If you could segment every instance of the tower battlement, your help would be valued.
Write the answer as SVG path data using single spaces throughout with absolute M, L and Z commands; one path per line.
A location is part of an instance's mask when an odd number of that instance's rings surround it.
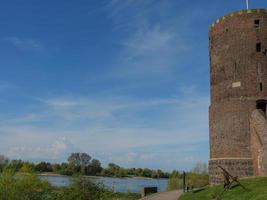
M 227 19 L 237 16 L 249 14 L 263 14 L 267 13 L 267 9 L 250 9 L 248 10 L 242 10 L 230 13 L 223 16 L 214 21 L 209 28 L 210 29 L 211 29 L 217 25 L 218 24 L 222 22 Z

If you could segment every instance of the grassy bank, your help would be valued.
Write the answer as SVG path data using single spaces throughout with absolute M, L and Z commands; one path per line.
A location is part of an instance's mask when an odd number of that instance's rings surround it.
M 225 192 L 221 199 L 222 200 L 263 200 L 267 199 L 267 176 L 262 178 L 246 179 L 239 181 L 247 188 L 247 192 L 239 186 L 233 188 L 227 192 Z M 182 196 L 179 200 L 211 200 L 213 199 L 219 194 L 223 191 L 223 187 L 224 186 L 220 185 L 219 186 L 209 187 L 204 188 L 204 190 L 197 192 L 193 193 L 193 192 L 188 193 Z
M 3 200 L 7 199 L 14 200 L 27 200 L 25 199 L 34 200 L 136 200 L 140 198 L 140 195 L 136 194 L 128 193 L 115 193 L 111 191 L 102 184 L 97 184 L 91 181 L 85 177 L 76 177 L 71 180 L 71 184 L 66 187 L 56 187 L 52 186 L 46 181 L 42 180 L 35 174 L 28 170 L 24 169 L 24 171 L 19 172 L 15 172 L 9 169 L 5 169 L 0 175 L 0 199 Z

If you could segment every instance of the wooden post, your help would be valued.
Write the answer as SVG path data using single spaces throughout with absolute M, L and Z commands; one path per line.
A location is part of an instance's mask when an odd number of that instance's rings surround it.
M 183 191 L 186 192 L 186 174 L 184 170 L 183 173 Z

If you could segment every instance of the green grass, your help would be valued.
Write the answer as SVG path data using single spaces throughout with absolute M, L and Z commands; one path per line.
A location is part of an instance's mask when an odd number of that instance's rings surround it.
M 129 193 L 114 193 L 110 195 L 109 199 L 112 200 L 137 200 L 141 198 L 141 195 L 137 194 Z
M 239 186 L 235 187 L 228 191 L 224 193 L 224 195 L 219 199 L 224 200 L 267 200 L 267 177 L 262 177 L 264 178 L 245 179 L 240 181 L 248 190 L 249 191 L 246 191 L 242 188 Z M 203 190 L 195 193 L 192 192 L 184 194 L 179 200 L 210 200 L 215 199 L 215 197 L 223 191 L 223 187 L 224 186 L 221 185 L 212 187 L 207 187 Z

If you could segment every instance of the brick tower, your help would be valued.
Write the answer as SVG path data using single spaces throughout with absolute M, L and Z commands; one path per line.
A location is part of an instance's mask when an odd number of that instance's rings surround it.
M 266 113 L 267 91 L 267 9 L 254 9 L 252 10 L 244 10 L 232 13 L 219 19 L 210 27 L 209 34 L 211 88 L 211 103 L 209 111 L 210 147 L 210 159 L 209 163 L 210 183 L 214 184 L 222 182 L 222 174 L 218 166 L 222 166 L 234 175 L 241 177 L 267 175 L 267 128 Z

